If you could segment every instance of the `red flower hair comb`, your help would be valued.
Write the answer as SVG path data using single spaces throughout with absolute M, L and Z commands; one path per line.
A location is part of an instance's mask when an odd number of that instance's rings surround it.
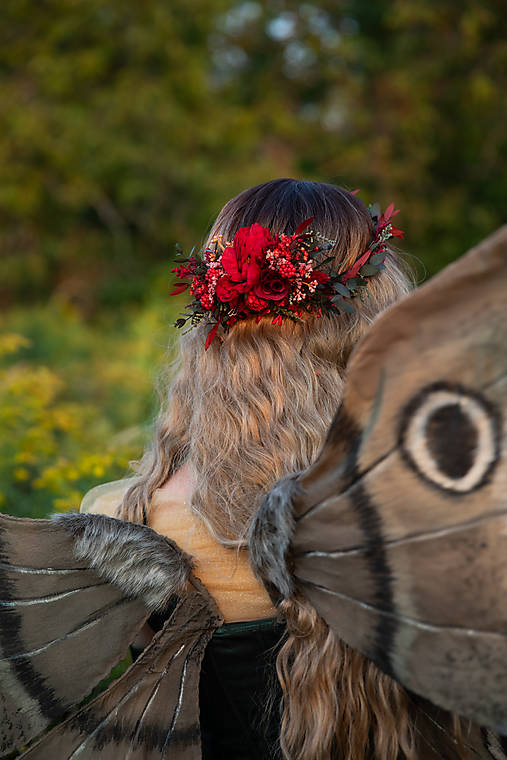
M 335 243 L 309 230 L 313 217 L 302 222 L 293 235 L 274 235 L 267 229 L 256 223 L 238 230 L 232 243 L 224 243 L 221 237 L 215 238 L 205 250 L 201 259 L 191 256 L 183 263 L 171 270 L 180 279 L 171 295 L 180 294 L 189 288 L 194 299 L 188 306 L 189 311 L 176 321 L 175 326 L 181 328 L 189 322 L 192 328 L 205 318 L 213 324 L 204 345 L 207 350 L 216 335 L 219 325 L 228 328 L 241 319 L 256 317 L 258 322 L 263 315 L 273 315 L 273 324 L 281 325 L 284 318 L 299 320 L 304 310 L 320 317 L 323 310 L 355 311 L 349 300 L 361 294 L 368 284 L 368 279 L 383 269 L 388 240 L 393 237 L 403 237 L 403 232 L 394 227 L 391 220 L 398 212 L 391 203 L 382 215 L 378 203 L 368 208 L 374 222 L 374 231 L 368 247 L 345 272 L 334 274 L 323 271 L 322 267 L 332 261 L 328 253 Z

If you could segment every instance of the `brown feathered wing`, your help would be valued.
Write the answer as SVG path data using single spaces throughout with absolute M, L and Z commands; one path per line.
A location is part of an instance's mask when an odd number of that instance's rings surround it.
M 127 672 L 104 692 L 45 736 L 21 757 L 27 760 L 45 760 L 49 757 L 58 759 L 84 757 L 88 760 L 154 760 L 201 760 L 198 693 L 201 663 L 207 643 L 222 620 L 213 602 L 203 587 L 194 579 L 196 586 L 183 597 L 163 628 Z
M 145 527 L 98 515 L 61 515 L 55 520 L 29 520 L 0 515 L 0 756 L 24 745 L 54 723 L 69 715 L 65 723 L 44 736 L 25 756 L 62 760 L 75 755 L 116 760 L 119 756 L 159 758 L 171 748 L 173 758 L 200 757 L 196 712 L 198 703 L 196 680 L 203 648 L 220 619 L 213 601 L 191 573 L 192 561 L 174 543 Z M 166 608 L 174 594 L 183 598 L 161 634 L 122 678 L 77 714 L 78 705 L 127 653 L 129 643 L 152 611 Z
M 277 485 L 263 503 L 251 530 L 251 552 L 257 572 L 271 590 L 284 596 L 299 588 L 341 638 L 407 687 L 436 704 L 507 734 L 507 230 L 506 226 L 377 320 L 350 360 L 342 402 L 317 462 L 306 471 Z

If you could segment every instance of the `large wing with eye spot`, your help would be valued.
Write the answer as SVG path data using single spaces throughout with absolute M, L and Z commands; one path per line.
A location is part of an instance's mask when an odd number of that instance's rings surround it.
M 173 543 L 147 528 L 100 515 L 69 515 L 50 520 L 31 520 L 0 515 L 0 756 L 22 746 L 74 709 L 127 653 L 129 644 L 153 609 L 164 607 L 172 593 L 182 593 L 191 572 L 191 560 Z M 68 756 L 48 753 L 43 757 L 61 760 Z
M 350 360 L 343 399 L 318 460 L 308 470 L 277 485 L 263 503 L 251 530 L 251 553 L 256 571 L 270 589 L 287 596 L 297 587 L 340 637 L 414 692 L 447 709 L 507 734 L 507 230 L 506 226 L 377 320 Z

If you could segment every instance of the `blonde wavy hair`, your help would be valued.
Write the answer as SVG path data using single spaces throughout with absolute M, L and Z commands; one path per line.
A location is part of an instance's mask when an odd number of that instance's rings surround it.
M 207 351 L 203 351 L 207 327 L 199 326 L 181 338 L 179 366 L 158 419 L 153 445 L 139 465 L 140 478 L 125 496 L 118 515 L 130 521 L 147 522 L 152 494 L 185 462 L 190 462 L 196 477 L 191 506 L 218 542 L 231 547 L 243 547 L 251 519 L 266 492 L 283 476 L 305 468 L 315 460 L 340 399 L 347 361 L 355 344 L 380 312 L 410 291 L 410 279 L 399 256 L 390 249 L 383 273 L 369 280 L 368 296 L 353 313 L 311 317 L 295 324 L 286 319 L 281 326 L 273 326 L 270 318 L 240 321 L 227 332 L 219 333 Z M 284 697 L 280 744 L 285 760 L 362 759 L 371 752 L 380 760 L 417 757 L 417 722 L 411 713 L 411 697 L 398 685 L 338 639 L 307 602 L 297 597 L 283 602 L 279 610 L 287 623 L 288 635 L 277 657 L 277 671 Z M 230 240 L 239 228 L 257 222 L 277 233 L 292 233 L 303 219 L 314 216 L 312 227 L 333 241 L 333 268 L 345 270 L 369 244 L 373 225 L 366 207 L 355 195 L 331 185 L 282 178 L 248 189 L 224 205 L 208 237 L 220 234 Z M 448 756 L 462 758 L 459 725 L 455 729 Z

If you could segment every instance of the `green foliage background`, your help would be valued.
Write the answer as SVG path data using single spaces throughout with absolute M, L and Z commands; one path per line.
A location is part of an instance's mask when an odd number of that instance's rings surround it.
M 507 44 L 501 0 L 323 0 L 315 2 L 203 0 L 42 0 L 6 0 L 0 24 L 0 508 L 13 514 L 37 516 L 76 506 L 88 487 L 126 474 L 129 460 L 140 455 L 156 405 L 152 382 L 164 358 L 171 323 L 179 306 L 166 300 L 168 272 L 175 241 L 188 248 L 201 241 L 214 215 L 227 199 L 249 185 L 277 176 L 310 178 L 361 188 L 361 198 L 400 205 L 407 250 L 421 259 L 432 274 L 502 223 L 507 205 Z

